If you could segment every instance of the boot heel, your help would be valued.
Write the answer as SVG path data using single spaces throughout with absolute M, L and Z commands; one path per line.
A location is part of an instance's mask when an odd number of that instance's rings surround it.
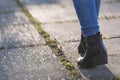
M 105 56 L 101 54 L 98 55 L 93 58 L 93 62 L 96 66 L 99 65 L 103 65 L 108 63 L 107 56 Z

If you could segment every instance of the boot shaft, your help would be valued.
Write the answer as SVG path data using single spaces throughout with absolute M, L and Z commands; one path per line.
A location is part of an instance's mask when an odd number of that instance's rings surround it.
M 99 33 L 97 33 L 97 34 L 86 38 L 86 44 L 88 51 L 91 51 L 91 54 L 96 55 L 97 54 L 101 54 L 105 56 L 107 56 L 107 52 L 104 44 L 102 39 L 102 35 Z
M 86 67 L 90 67 L 89 64 L 92 63 L 93 63 L 93 67 L 94 66 L 105 64 L 108 62 L 107 56 L 107 52 L 105 47 L 103 43 L 102 36 L 100 33 L 97 33 L 97 34 L 90 36 L 86 38 L 85 37 L 86 43 L 86 51 L 84 56 L 82 60 L 81 59 L 79 63 L 77 63 L 81 66 L 79 67 L 85 68 Z

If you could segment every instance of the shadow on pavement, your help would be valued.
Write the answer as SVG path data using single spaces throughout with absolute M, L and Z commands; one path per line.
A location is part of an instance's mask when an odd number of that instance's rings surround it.
M 80 72 L 84 75 L 82 76 L 90 80 L 112 80 L 116 78 L 112 72 L 104 65 L 100 65 L 102 66 L 97 66 L 96 68 L 90 69 L 80 69 Z
M 24 4 L 24 2 L 27 3 L 29 5 L 40 5 L 51 4 L 49 5 L 54 4 L 60 3 L 60 0 L 21 0 Z
M 5 70 L 4 72 L 3 66 L 3 64 L 2 66 L 0 62 L 0 65 L 0 80 L 8 80 L 8 76 L 6 72 Z M 0 55 L 0 59 L 1 58 L 0 61 L 1 61 L 2 58 L 1 57 Z

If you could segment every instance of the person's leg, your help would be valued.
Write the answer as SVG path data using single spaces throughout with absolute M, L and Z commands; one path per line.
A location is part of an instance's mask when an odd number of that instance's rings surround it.
M 82 56 L 84 56 L 86 49 L 86 45 L 85 40 L 83 36 L 83 33 L 81 33 L 81 41 L 78 47 L 78 53 Z M 101 0 L 95 0 L 96 8 L 97 16 L 98 18 L 99 14 L 100 10 L 99 12 L 100 8 Z
M 100 9 L 101 1 L 102 0 L 95 0 L 96 5 L 97 17 L 99 16 Z
M 96 5 L 96 1 L 94 0 L 73 0 L 74 6 L 79 20 L 81 25 L 81 29 L 84 36 L 85 37 L 86 37 L 96 34 L 98 32 L 99 32 L 98 17 L 97 11 L 95 10 L 97 10 Z
M 78 66 L 82 67 L 83 68 L 93 67 L 93 66 L 105 64 L 107 63 L 107 53 L 103 43 L 101 34 L 99 33 L 100 31 L 99 32 L 98 18 L 100 6 L 100 1 L 98 0 L 73 0 L 74 5 L 76 10 L 76 12 L 78 16 L 79 21 L 80 21 L 82 33 L 83 33 L 87 46 L 86 45 L 85 56 L 78 62 Z

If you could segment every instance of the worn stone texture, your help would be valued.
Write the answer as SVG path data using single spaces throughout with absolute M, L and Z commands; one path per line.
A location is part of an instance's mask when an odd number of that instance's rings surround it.
M 0 26 L 5 26 L 15 24 L 20 24 L 29 23 L 28 19 L 23 12 L 18 11 L 16 12 L 15 12 L 7 14 L 0 14 Z
M 16 3 L 15 0 L 0 0 L 0 14 L 3 13 L 7 13 L 11 12 L 20 11 L 21 10 Z
M 107 20 L 101 20 L 99 21 L 101 33 L 104 35 L 102 36 L 109 36 L 113 37 L 116 36 L 120 36 L 120 29 L 119 31 L 120 27 L 120 19 L 111 19 Z
M 57 41 L 62 43 L 63 42 L 70 41 L 79 40 L 81 36 L 81 32 L 80 27 L 78 22 L 65 22 L 63 23 L 58 23 L 48 24 L 44 24 L 41 26 L 45 29 L 44 30 L 48 32 L 51 36 L 52 37 L 56 39 L 57 39 Z
M 77 18 L 74 7 L 73 6 L 72 0 L 66 0 L 66 2 L 63 1 L 65 0 L 54 0 L 50 1 L 46 0 L 21 0 L 25 5 L 29 11 L 33 16 L 34 17 L 38 20 L 43 23 L 60 22 L 75 20 L 77 20 Z M 101 10 L 100 17 L 107 16 L 120 16 L 120 8 L 119 10 L 120 4 L 119 6 L 120 2 L 120 1 L 112 0 L 113 1 L 109 0 L 102 0 Z
M 70 62 L 73 62 L 71 63 L 75 66 L 76 70 L 78 68 L 77 65 L 77 59 L 80 55 L 78 53 L 77 48 L 79 44 L 79 41 L 75 41 L 77 42 L 68 42 L 59 44 L 59 47 L 62 47 L 62 49 L 65 55 Z
M 0 0 L 1 1 L 0 6 L 3 7 L 7 7 L 11 6 L 16 5 L 16 2 L 13 0 Z M 9 4 L 8 5 L 8 3 L 9 3 Z
M 0 0 L 0 8 L 4 9 L 2 10 L 0 10 L 0 80 L 72 80 L 72 77 L 61 63 L 60 60 L 59 60 L 48 46 L 45 46 L 45 42 L 43 38 L 29 21 L 26 15 L 21 11 L 20 7 L 18 7 L 15 1 L 16 0 Z
M 104 4 L 101 5 L 100 16 L 105 16 L 103 15 L 108 16 L 120 16 L 120 8 L 119 10 L 120 5 L 120 1 L 111 3 L 106 4 L 108 3 Z
M 8 26 L 0 27 L 0 48 L 10 48 L 14 47 L 27 46 L 31 45 L 44 44 L 45 43 L 43 38 L 42 38 L 34 27 L 30 24 L 24 24 L 22 25 L 14 25 Z
M 65 80 L 63 79 L 71 80 L 71 77 L 66 70 L 61 64 L 57 57 L 55 56 L 49 48 L 50 47 L 44 46 L 38 46 L 34 47 L 29 47 L 23 48 L 11 49 L 1 50 L 0 53 L 0 80 Z
M 27 8 L 33 16 L 34 17 L 39 20 L 39 21 L 44 23 L 49 22 L 53 22 L 67 20 L 71 20 L 76 18 L 76 17 L 73 6 L 72 1 L 73 0 L 64 0 L 66 1 L 62 0 L 50 0 L 52 1 L 46 0 L 33 0 L 35 1 L 31 0 L 29 1 L 25 0 L 21 0 L 26 6 Z

